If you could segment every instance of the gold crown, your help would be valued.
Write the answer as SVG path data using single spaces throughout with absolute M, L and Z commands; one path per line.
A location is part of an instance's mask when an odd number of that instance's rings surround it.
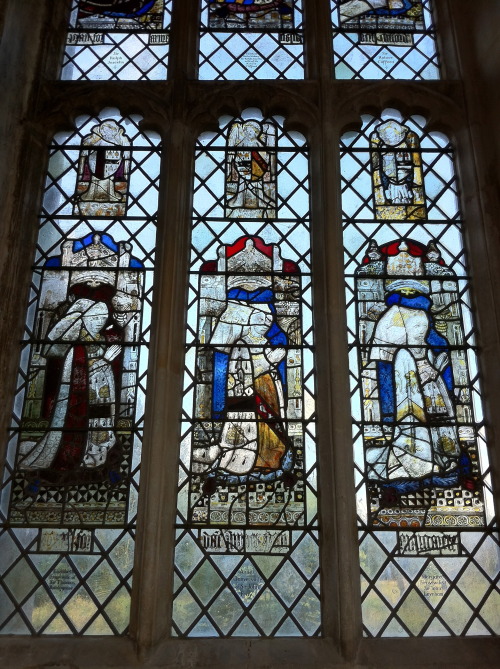
M 74 241 L 69 240 L 62 244 L 62 266 L 69 269 L 76 268 L 71 272 L 70 285 L 85 283 L 92 285 L 105 284 L 115 285 L 117 275 L 115 271 L 106 271 L 121 268 L 129 268 L 131 256 L 131 245 L 127 242 L 119 242 L 117 251 L 110 248 L 101 241 L 101 235 L 95 232 L 92 242 L 78 250 L 73 251 Z
M 424 275 L 425 271 L 424 264 L 422 258 L 413 256 L 408 251 L 409 248 L 406 242 L 402 241 L 398 248 L 399 252 L 397 255 L 388 257 L 387 262 L 387 275 L 419 276 Z

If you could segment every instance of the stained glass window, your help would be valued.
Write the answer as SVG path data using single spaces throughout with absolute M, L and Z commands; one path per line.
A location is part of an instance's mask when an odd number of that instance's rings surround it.
M 199 69 L 199 78 L 206 80 L 299 79 L 304 78 L 303 34 L 302 23 L 302 0 L 244 0 L 240 2 L 231 2 L 227 0 L 202 0 Z
M 428 131 L 422 117 L 402 118 L 399 112 L 388 110 L 380 118 L 364 117 L 362 133 L 348 132 L 342 139 L 343 208 L 352 399 L 354 446 L 364 631 L 367 636 L 405 636 L 484 635 L 499 633 L 500 595 L 498 587 L 500 553 L 494 511 L 478 374 L 477 345 L 470 299 L 470 279 L 464 250 L 452 148 L 444 134 Z
M 61 78 L 67 80 L 166 80 L 167 72 L 171 0 L 72 0 L 72 6 L 62 68 Z
M 0 594 L 0 631 L 12 634 L 125 634 L 128 625 L 143 422 L 152 289 L 159 165 L 159 141 L 154 134 L 138 132 L 139 117 L 122 119 L 116 110 L 107 109 L 98 118 L 80 117 L 73 132 L 57 133 L 51 146 L 29 301 L 12 427 L 0 497 L 0 568 L 2 579 Z
M 240 119 L 221 118 L 220 132 L 201 134 L 196 147 L 193 213 L 179 481 L 175 563 L 174 634 L 180 636 L 314 636 L 320 630 L 314 382 L 308 180 L 308 161 L 304 139 L 298 132 L 284 132 L 281 118 L 264 119 L 258 110 L 247 110 Z
M 334 35 L 334 55 L 335 77 L 339 79 L 439 79 L 439 70 L 434 27 L 432 17 L 430 0 L 331 0 Z

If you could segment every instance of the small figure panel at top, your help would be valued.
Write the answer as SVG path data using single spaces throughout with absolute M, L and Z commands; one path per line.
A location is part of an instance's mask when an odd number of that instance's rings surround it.
M 132 30 L 162 30 L 163 24 L 164 0 L 79 0 L 76 21 L 76 27 L 85 29 L 98 30 L 123 29 Z
M 203 80 L 290 79 L 302 79 L 304 75 L 303 18 L 302 0 L 201 0 L 201 22 L 199 78 Z
M 405 31 L 424 30 L 423 9 L 422 0 L 347 0 L 339 5 L 340 24 L 346 29 L 379 30 L 401 30 Z
M 61 73 L 61 80 L 165 80 L 167 75 L 172 0 L 72 0 L 71 12 L 69 17 L 67 38 Z
M 331 0 L 334 41 L 335 76 L 339 79 L 359 78 L 364 79 L 439 79 L 439 66 L 432 15 L 431 0 Z
M 226 216 L 237 218 L 259 218 L 274 217 L 276 213 L 276 150 L 261 150 L 270 147 L 275 147 L 275 139 L 276 131 L 273 125 L 269 123 L 261 123 L 255 120 L 251 120 L 243 123 L 238 121 L 232 125 L 229 136 L 228 147 L 226 194 Z
M 241 0 L 234 2 L 227 0 L 208 0 L 209 6 L 209 27 L 216 29 L 270 29 L 274 30 L 293 29 L 294 25 L 293 15 L 294 11 L 294 0 Z
M 390 119 L 377 126 L 372 134 L 370 139 L 372 156 L 372 179 L 376 218 L 382 220 L 413 220 L 425 218 L 426 214 L 424 185 L 422 170 L 420 146 L 417 135 L 406 126 L 399 123 L 395 119 Z
M 124 132 L 124 128 L 112 120 L 108 119 L 93 127 L 91 133 L 83 138 L 83 147 L 80 154 L 77 187 L 74 199 L 74 214 L 89 216 L 126 216 L 126 204 L 128 185 L 128 174 L 130 167 L 130 140 Z

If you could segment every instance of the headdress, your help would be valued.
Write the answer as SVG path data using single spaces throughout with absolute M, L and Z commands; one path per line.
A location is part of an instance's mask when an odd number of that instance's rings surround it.
M 131 258 L 130 254 L 131 246 L 125 242 L 120 242 L 112 246 L 103 242 L 100 234 L 96 233 L 90 239 L 86 238 L 82 241 L 76 242 L 69 240 L 62 245 L 62 266 L 70 270 L 70 286 L 83 283 L 93 286 L 103 284 L 116 285 L 118 268 L 129 268 Z

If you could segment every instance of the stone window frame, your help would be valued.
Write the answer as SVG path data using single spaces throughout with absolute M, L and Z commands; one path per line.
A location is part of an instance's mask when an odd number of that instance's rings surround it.
M 307 77 L 305 81 L 197 82 L 198 2 L 174 2 L 168 82 L 57 82 L 70 0 L 7 0 L 0 9 L 0 73 L 4 102 L 0 118 L 0 180 L 2 184 L 0 265 L 4 317 L 0 324 L 3 343 L 0 353 L 1 434 L 6 435 L 17 373 L 17 342 L 21 339 L 31 268 L 26 261 L 34 248 L 48 143 L 56 131 L 71 128 L 76 116 L 114 106 L 125 116 L 135 112 L 144 116 L 143 127 L 159 131 L 164 143 L 159 219 L 156 289 L 136 556 L 130 637 L 0 637 L 0 662 L 7 667 L 135 667 L 140 666 L 253 667 L 419 667 L 459 667 L 497 667 L 500 639 L 487 637 L 451 638 L 371 639 L 362 638 L 356 530 L 340 214 L 339 137 L 346 129 L 359 127 L 361 113 L 395 106 L 405 115 L 420 113 L 429 120 L 429 128 L 445 132 L 455 144 L 480 341 L 480 354 L 494 484 L 498 501 L 500 490 L 500 448 L 494 437 L 500 426 L 494 411 L 500 399 L 495 373 L 500 347 L 496 321 L 499 317 L 492 278 L 500 251 L 500 240 L 494 224 L 500 198 L 490 175 L 498 155 L 479 119 L 485 114 L 477 81 L 479 45 L 471 39 L 471 26 L 456 19 L 459 11 L 467 13 L 468 0 L 434 0 L 443 69 L 441 81 L 334 81 L 329 0 L 305 0 L 305 39 Z M 188 259 L 194 143 L 201 131 L 215 129 L 222 113 L 237 116 L 247 107 L 259 107 L 266 117 L 282 114 L 288 127 L 306 135 L 310 151 L 311 200 L 318 394 L 323 620 L 324 637 L 316 639 L 174 639 L 170 635 L 175 500 L 184 333 L 176 324 L 183 323 Z

